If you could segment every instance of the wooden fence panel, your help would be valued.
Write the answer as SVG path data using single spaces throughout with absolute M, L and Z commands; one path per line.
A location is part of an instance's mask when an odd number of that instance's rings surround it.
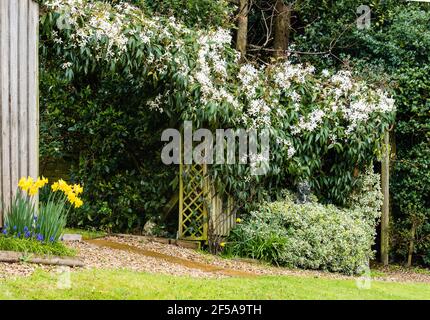
M 1 172 L 0 179 L 0 198 L 2 205 L 0 215 L 0 228 L 3 224 L 3 216 L 5 209 L 9 206 L 16 189 L 19 178 L 23 176 L 31 176 L 36 179 L 38 175 L 38 136 L 39 132 L 38 115 L 38 31 L 39 8 L 37 4 L 32 0 L 0 0 L 0 103 L 1 107 L 0 114 L 1 119 L 0 124 L 1 128 L 0 143 L 0 168 Z

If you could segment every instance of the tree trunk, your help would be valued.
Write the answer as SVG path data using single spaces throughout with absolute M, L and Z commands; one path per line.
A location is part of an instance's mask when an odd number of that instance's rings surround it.
M 246 55 L 247 46 L 248 24 L 248 13 L 249 9 L 248 0 L 240 0 L 239 3 L 238 26 L 237 35 L 236 48 L 241 54 L 241 58 L 242 62 L 245 59 Z
M 389 210 L 390 206 L 389 201 L 389 182 L 390 160 L 390 144 L 389 133 L 387 130 L 384 135 L 384 154 L 381 167 L 381 180 L 383 196 L 384 196 L 382 209 L 381 228 L 381 260 L 384 265 L 388 265 L 389 259 Z
M 417 222 L 413 221 L 411 229 L 411 236 L 409 244 L 409 249 L 408 256 L 407 267 L 411 267 L 412 263 L 412 259 L 414 250 L 414 244 L 416 228 L 416 223 Z
M 275 13 L 276 15 L 274 21 L 274 54 L 277 58 L 285 56 L 288 48 L 291 26 L 291 17 L 292 5 L 286 5 L 283 0 L 276 0 L 275 7 Z

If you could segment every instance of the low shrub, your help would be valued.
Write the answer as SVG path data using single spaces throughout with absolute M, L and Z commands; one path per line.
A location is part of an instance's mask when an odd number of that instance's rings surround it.
M 229 241 L 226 245 L 227 253 L 264 260 L 279 265 L 309 269 L 319 269 L 350 274 L 356 274 L 372 258 L 374 253 L 371 248 L 374 241 L 376 224 L 379 217 L 381 202 L 381 196 L 378 183 L 380 177 L 369 172 L 361 181 L 361 191 L 352 196 L 350 208 L 339 208 L 332 205 L 325 205 L 318 203 L 314 200 L 304 204 L 298 204 L 294 196 L 286 191 L 284 200 L 263 204 L 259 210 L 255 211 L 232 231 Z

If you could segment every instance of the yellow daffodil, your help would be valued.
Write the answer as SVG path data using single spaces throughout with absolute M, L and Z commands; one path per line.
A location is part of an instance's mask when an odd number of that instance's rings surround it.
M 75 208 L 78 208 L 82 206 L 83 205 L 83 201 L 81 199 L 77 198 L 75 201 L 74 206 L 75 204 Z
M 242 219 L 241 218 L 237 218 L 236 221 L 236 223 L 241 223 L 242 221 Z
M 220 245 L 221 247 L 225 247 L 226 243 L 225 242 L 221 242 Z
M 79 208 L 83 205 L 83 201 L 77 196 L 84 192 L 83 187 L 79 184 L 70 185 L 62 179 L 61 179 L 56 182 L 54 182 L 51 186 L 52 191 L 55 192 L 59 190 L 63 192 L 66 195 L 67 199 L 75 208 Z M 48 183 L 48 179 L 44 177 L 38 177 L 36 181 L 31 177 L 21 177 L 17 185 L 22 191 L 27 192 L 31 197 L 37 194 L 39 189 L 43 187 Z
M 18 186 L 21 188 L 23 188 L 25 185 L 27 181 L 27 179 L 25 177 L 21 177 L 18 183 Z
M 43 187 L 48 183 L 48 179 L 44 177 L 40 178 L 39 176 L 35 182 L 32 177 L 26 177 L 28 178 L 23 177 L 19 180 L 18 185 L 18 186 L 22 191 L 27 192 L 31 196 L 32 196 L 36 195 L 39 189 Z
M 39 188 L 38 187 L 36 184 L 33 184 L 28 191 L 28 194 L 31 196 L 33 196 L 37 194 Z
M 27 179 L 24 177 L 23 177 L 19 180 L 18 185 L 18 187 L 22 189 L 22 190 L 27 189 Z
M 69 192 L 67 195 L 67 197 L 70 203 L 74 203 L 75 202 L 77 198 L 75 194 L 73 192 Z
M 55 192 L 59 190 L 59 186 L 58 182 L 54 182 L 51 187 L 53 189 L 51 190 Z
M 55 192 L 59 190 L 63 192 L 67 197 L 67 199 L 75 208 L 79 208 L 83 205 L 83 201 L 77 196 L 82 193 L 83 193 L 83 187 L 78 184 L 75 184 L 72 186 L 62 179 L 61 179 L 56 182 L 52 184 L 51 189 Z
M 32 177 L 27 177 L 29 178 L 22 177 L 19 181 L 18 185 L 23 191 L 28 192 L 32 186 L 34 181 Z
M 35 187 L 40 188 L 44 187 L 48 182 L 48 179 L 42 176 L 42 178 L 38 177 L 35 183 L 34 184 Z
M 83 201 L 79 198 L 72 192 L 68 194 L 68 198 L 69 202 L 75 206 L 75 208 L 78 208 L 83 205 Z
M 73 192 L 77 195 L 81 194 L 83 191 L 83 187 L 78 184 L 74 184 L 73 187 Z
M 68 182 L 66 182 L 62 179 L 61 179 L 58 181 L 59 189 L 62 191 L 66 194 L 67 194 L 73 191 L 71 186 L 66 183 Z

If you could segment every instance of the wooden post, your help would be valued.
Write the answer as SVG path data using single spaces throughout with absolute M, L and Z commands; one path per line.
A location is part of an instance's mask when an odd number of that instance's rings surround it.
M 384 265 L 388 265 L 389 261 L 389 181 L 390 159 L 390 146 L 389 131 L 386 131 L 384 135 L 384 148 L 383 146 L 384 153 L 382 161 L 381 172 L 381 176 L 382 190 L 384 198 L 383 203 L 382 209 L 381 228 L 381 261 Z

